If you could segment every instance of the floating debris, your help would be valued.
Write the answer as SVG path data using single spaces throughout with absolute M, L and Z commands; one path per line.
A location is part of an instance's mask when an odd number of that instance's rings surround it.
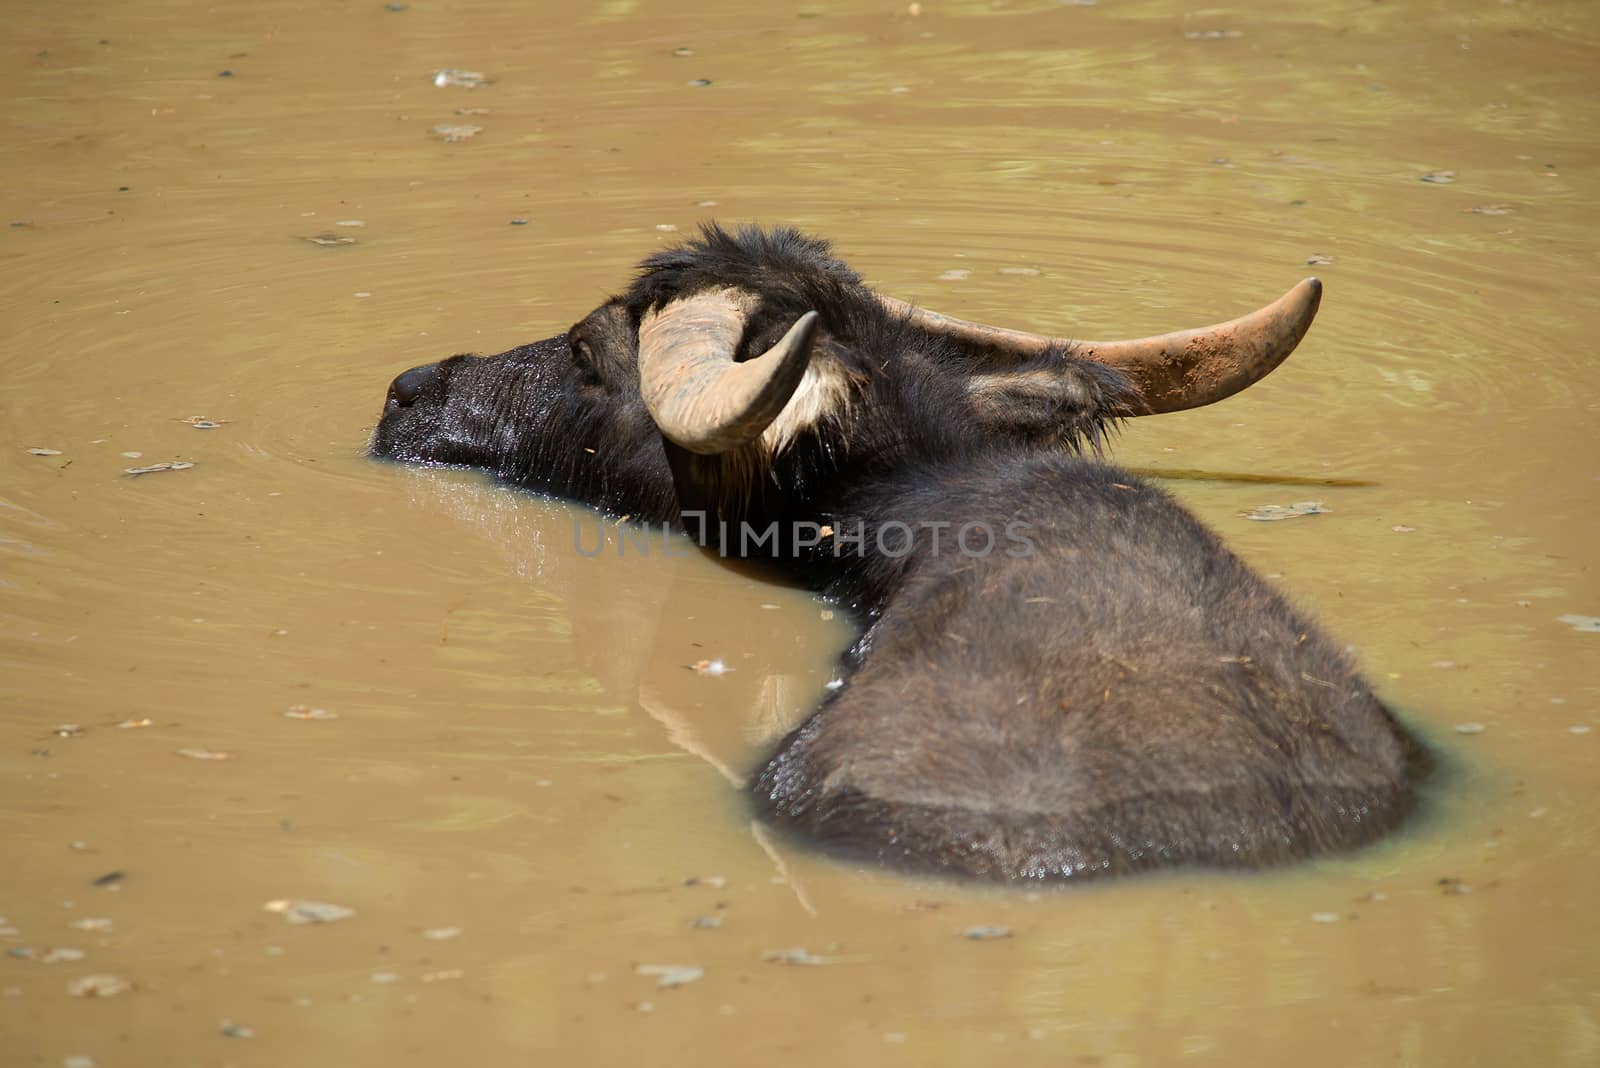
M 385 985 L 392 984 L 398 981 L 400 977 L 397 973 L 386 971 L 379 971 L 371 974 L 369 978 L 374 983 Z
M 61 724 L 54 728 L 53 733 L 58 736 L 63 738 L 80 736 L 83 732 L 83 728 L 80 725 L 71 723 Z
M 1587 725 L 1572 725 L 1567 728 L 1568 733 L 1575 735 L 1586 735 L 1592 732 L 1592 728 Z
M 133 989 L 133 984 L 127 980 L 117 976 L 107 975 L 90 975 L 72 981 L 67 984 L 67 991 L 72 997 L 90 998 L 103 998 L 115 996 Z
M 1304 501 L 1285 505 L 1261 505 L 1248 512 L 1237 513 L 1243 518 L 1256 521 L 1280 521 L 1308 515 L 1322 514 L 1329 511 L 1321 501 Z
M 695 54 L 694 49 L 687 47 L 679 47 L 672 50 L 672 55 L 679 57 L 688 57 Z
M 702 885 L 715 889 L 723 889 L 727 883 L 726 877 L 722 875 L 711 875 L 709 876 L 690 876 L 685 879 L 683 885 L 687 887 Z
M 302 704 L 296 704 L 287 709 L 284 713 L 284 717 L 305 720 L 330 720 L 339 718 L 335 712 Z
M 92 1056 L 84 1055 L 69 1055 L 63 1058 L 63 1068 L 96 1068 L 96 1063 Z
M 176 750 L 177 755 L 196 760 L 215 761 L 226 761 L 234 759 L 233 754 L 225 751 L 219 751 L 196 747 L 189 747 Z
M 704 975 L 704 968 L 694 965 L 656 964 L 641 964 L 635 967 L 635 973 L 644 976 L 654 976 L 658 978 L 657 987 L 662 988 L 670 988 L 685 985 L 700 980 Z
M 1434 184 L 1451 184 L 1456 180 L 1457 174 L 1454 170 L 1441 170 L 1424 174 L 1419 178 L 1423 182 Z
M 476 116 L 487 115 L 491 113 L 491 109 L 486 107 L 462 107 L 454 109 L 454 114 L 462 116 Z
M 981 941 L 1011 938 L 1014 934 L 1010 928 L 1003 926 L 981 925 L 968 928 L 962 932 L 962 936 L 970 940 Z
M 679 228 L 674 224 L 665 223 L 663 224 L 655 224 L 655 230 L 662 232 L 676 232 Z
M 134 450 L 121 452 L 120 455 L 125 458 L 134 459 L 142 458 L 144 454 L 142 451 Z
M 220 1026 L 220 1033 L 226 1037 L 235 1038 L 252 1038 L 255 1034 L 253 1028 L 224 1019 Z
M 1008 276 L 1020 276 L 1031 277 L 1040 276 L 1042 273 L 1040 269 L 1032 267 L 1016 266 L 1009 266 L 996 269 L 998 274 Z
M 303 240 L 321 247 L 333 247 L 353 245 L 357 242 L 353 236 L 329 233 L 322 233 L 304 237 Z
M 14 958 L 31 960 L 46 964 L 52 964 L 66 962 L 78 962 L 86 957 L 84 950 L 68 947 L 58 947 L 42 950 L 27 946 L 17 946 L 9 949 L 8 954 Z
M 116 726 L 120 729 L 131 729 L 146 728 L 153 725 L 153 720 L 147 717 L 138 719 L 129 719 L 119 722 Z
M 457 968 L 425 972 L 420 977 L 421 982 L 428 983 L 452 980 L 462 978 L 465 974 L 464 970 Z
M 723 922 L 722 917 L 713 915 L 703 915 L 694 917 L 689 924 L 690 928 L 701 929 L 713 929 L 720 928 Z
M 722 659 L 708 660 L 702 659 L 688 666 L 699 675 L 709 677 L 719 677 L 734 670 L 734 669 L 727 667 Z
M 267 911 L 283 914 L 288 923 L 296 925 L 333 922 L 351 917 L 355 914 L 353 909 L 334 904 L 304 900 L 275 899 L 262 906 Z
M 517 217 L 510 220 L 510 225 L 517 226 L 525 226 L 529 224 L 530 220 L 522 217 Z
M 1455 725 L 1455 731 L 1460 734 L 1465 735 L 1474 735 L 1483 733 L 1486 729 L 1485 724 L 1478 722 L 1463 722 Z
M 191 416 L 181 421 L 186 423 L 190 426 L 197 429 L 216 429 L 230 421 L 228 420 L 217 420 L 202 416 Z
M 341 227 L 352 228 L 360 228 L 366 226 L 366 221 L 359 219 L 337 220 L 334 225 Z
M 1503 203 L 1479 205 L 1463 209 L 1462 213 L 1468 213 L 1495 216 L 1501 216 L 1513 213 L 1515 209 L 1512 205 Z
M 813 954 L 803 947 L 793 947 L 793 948 L 769 950 L 762 953 L 761 960 L 765 962 L 799 966 L 819 966 L 833 963 L 832 958 Z
M 421 934 L 424 938 L 432 940 L 445 940 L 457 937 L 462 933 L 462 928 L 453 926 L 424 929 Z
M 1557 617 L 1557 621 L 1571 625 L 1576 631 L 1592 633 L 1600 633 L 1600 617 L 1575 614 L 1568 614 Z
M 710 79 L 698 78 L 690 80 L 687 84 L 691 87 L 710 87 L 713 83 Z
M 1310 919 L 1314 922 L 1319 923 L 1329 924 L 1337 922 L 1340 918 L 1338 914 L 1333 912 L 1317 912 L 1310 915 Z
M 1309 266 L 1317 266 L 1330 265 L 1334 263 L 1334 256 L 1322 253 L 1314 253 L 1305 259 L 1305 264 Z
M 31 455 L 42 457 L 57 456 L 62 455 L 62 451 L 54 449 L 41 447 L 33 447 L 26 450 Z
M 432 129 L 433 133 L 447 143 L 459 143 L 467 140 L 482 132 L 484 127 L 472 124 L 446 124 L 436 124 Z
M 125 880 L 127 876 L 125 871 L 120 870 L 115 870 L 104 874 L 94 879 L 91 885 L 98 887 L 110 887 L 118 885 Z
M 1463 895 L 1472 893 L 1473 887 L 1458 877 L 1442 877 L 1437 881 L 1442 893 L 1449 895 Z
M 971 271 L 967 269 L 950 269 L 941 273 L 936 279 L 940 281 L 962 281 L 967 279 L 971 276 Z
M 474 89 L 493 83 L 491 79 L 481 72 L 459 69 L 442 69 L 435 72 L 432 77 L 433 84 L 439 88 L 452 87 Z
M 1186 40 L 1213 40 L 1236 39 L 1243 36 L 1243 31 L 1228 29 L 1213 29 L 1209 30 L 1196 30 L 1184 31 L 1183 35 Z
M 106 917 L 85 917 L 72 922 L 70 926 L 75 929 L 88 932 L 107 933 L 113 929 L 113 919 Z
M 123 474 L 134 477 L 162 472 L 187 470 L 196 466 L 195 462 L 177 461 L 171 461 L 146 466 L 125 468 Z
M 1396 533 L 1411 533 L 1417 531 L 1415 527 L 1403 524 L 1396 524 L 1391 527 L 1391 530 Z

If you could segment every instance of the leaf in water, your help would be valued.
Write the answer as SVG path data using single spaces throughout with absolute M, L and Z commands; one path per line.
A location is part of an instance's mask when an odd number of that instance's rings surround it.
M 323 233 L 304 237 L 303 240 L 322 247 L 335 247 L 352 245 L 356 243 L 356 239 L 352 236 L 329 233 Z
M 438 124 L 433 127 L 433 133 L 447 143 L 459 143 L 467 140 L 482 132 L 484 128 L 480 126 L 471 124 Z
M 72 981 L 67 984 L 67 991 L 71 996 L 83 998 L 94 997 L 99 998 L 116 996 L 132 989 L 134 984 L 120 977 L 108 975 L 90 975 Z
M 1009 927 L 984 925 L 968 928 L 963 933 L 963 937 L 972 940 L 978 941 L 1010 938 L 1014 934 Z
M 1570 624 L 1576 631 L 1592 633 L 1600 633 L 1600 617 L 1571 614 L 1559 616 L 1557 621 Z
M 457 968 L 450 968 L 421 973 L 420 980 L 424 983 L 428 983 L 453 980 L 461 978 L 465 975 L 464 970 Z
M 211 761 L 225 761 L 233 759 L 233 754 L 223 751 L 218 751 L 202 748 L 183 748 L 176 751 L 177 754 L 191 759 Z
M 66 962 L 76 962 L 84 959 L 86 955 L 83 950 L 70 947 L 55 947 L 43 950 L 28 946 L 16 946 L 8 950 L 9 955 L 18 959 L 32 960 L 45 964 L 52 964 Z
M 493 83 L 483 72 L 460 69 L 442 69 L 435 72 L 432 77 L 433 83 L 436 87 L 455 87 L 473 89 Z
M 196 466 L 194 462 L 175 461 L 159 463 L 152 465 L 124 469 L 124 474 L 130 476 L 138 476 L 169 471 L 177 471 L 190 469 Z
M 691 965 L 654 964 L 641 964 L 635 967 L 635 974 L 658 977 L 658 987 L 667 988 L 680 986 L 697 981 L 703 977 L 704 971 L 703 967 Z
M 288 718 L 308 720 L 330 720 L 338 718 L 336 713 L 329 710 L 313 707 L 303 704 L 297 704 L 289 708 L 284 714 Z
M 333 922 L 351 917 L 355 914 L 353 909 L 333 904 L 306 900 L 274 899 L 263 906 L 264 910 L 284 915 L 288 923 L 296 925 Z
M 813 954 L 803 947 L 794 947 L 786 949 L 769 950 L 762 953 L 761 959 L 766 962 L 788 965 L 802 965 L 809 966 L 826 965 L 832 963 L 831 958 Z
M 1305 501 L 1284 505 L 1261 505 L 1248 512 L 1238 513 L 1243 518 L 1258 521 L 1279 521 L 1308 515 L 1321 514 L 1329 511 L 1321 501 Z
M 1420 180 L 1432 184 L 1448 184 L 1453 183 L 1456 179 L 1456 172 L 1452 170 L 1439 170 L 1441 171 L 1430 172 L 1421 176 Z

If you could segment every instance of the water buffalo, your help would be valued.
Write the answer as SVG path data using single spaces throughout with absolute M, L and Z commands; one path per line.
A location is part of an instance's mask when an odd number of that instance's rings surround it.
M 455 356 L 396 377 L 371 446 L 380 458 L 488 469 L 504 480 L 640 520 L 678 523 L 722 552 L 768 558 L 789 576 L 856 610 L 866 629 L 845 657 L 843 681 L 750 778 L 750 798 L 761 817 L 808 840 L 905 868 L 1000 879 L 1079 879 L 1182 864 L 1245 869 L 1353 847 L 1392 829 L 1411 807 L 1423 753 L 1386 710 L 1343 652 L 1162 491 L 1098 459 L 1108 432 L 1123 418 L 1210 404 L 1260 379 L 1296 346 L 1317 308 L 1321 287 L 1309 279 L 1263 310 L 1214 327 L 1134 341 L 1071 342 L 947 318 L 873 292 L 821 242 L 789 229 L 707 228 L 698 239 L 646 259 L 632 285 L 562 334 L 488 358 Z

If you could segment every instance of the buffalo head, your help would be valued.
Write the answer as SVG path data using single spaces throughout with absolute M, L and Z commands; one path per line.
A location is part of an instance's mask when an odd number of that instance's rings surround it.
M 821 242 L 788 229 L 727 231 L 708 225 L 698 240 L 645 259 L 635 284 L 559 335 L 490 357 L 459 356 L 404 372 L 393 381 L 371 448 L 377 457 L 488 469 L 509 482 L 632 516 L 666 522 L 688 508 L 752 518 L 815 512 L 846 472 L 865 474 L 1011 444 L 1094 448 L 1117 419 L 1210 404 L 1244 388 L 1277 366 L 1299 342 L 1317 309 L 1321 286 L 1310 278 L 1259 312 L 1215 326 L 1133 341 L 1075 342 L 944 317 L 872 291 Z

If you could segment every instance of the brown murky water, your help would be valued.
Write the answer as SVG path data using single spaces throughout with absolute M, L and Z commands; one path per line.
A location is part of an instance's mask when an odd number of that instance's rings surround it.
M 22 0 L 6 13 L 0 254 L 0 834 L 0 1039 L 7 1064 L 194 1065 L 593 1063 L 1101 1064 L 1600 1064 L 1600 943 L 1596 931 L 1600 636 L 1559 618 L 1600 616 L 1595 560 L 1600 396 L 1600 14 L 1589 0 L 1272 4 L 1030 2 L 741 4 L 449 5 L 58 5 Z M 762 839 L 732 784 L 821 692 L 849 626 L 811 598 L 692 559 L 581 558 L 572 531 L 594 517 L 460 475 L 372 465 L 361 450 L 393 372 L 458 350 L 494 351 L 559 330 L 625 279 L 634 260 L 710 216 L 794 223 L 831 236 L 876 285 L 954 314 L 1090 336 L 1152 332 L 1253 308 L 1313 269 L 1329 286 L 1319 324 L 1289 365 L 1227 405 L 1129 426 L 1118 456 L 1145 470 L 1270 474 L 1283 483 L 1175 478 L 1167 484 L 1346 641 L 1443 764 L 1409 832 L 1360 855 L 1255 877 L 1184 874 L 1037 895 L 922 882 L 838 864 Z M 354 908 L 338 923 L 296 926 L 262 906 L 285 897 Z M 1315 497 L 1331 512 L 1283 523 L 1247 523 L 1239 511 Z M 133 984 L 112 998 L 73 998 L 67 985 L 95 975 Z M 638 966 L 703 967 L 699 980 L 667 989 Z M 433 71 L 485 71 L 483 88 L 435 87 Z M 814 967 L 762 960 L 794 946 L 828 960 Z M 196 466 L 130 479 L 122 469 L 169 460 Z M 457 144 L 430 132 L 441 123 L 483 127 Z M 684 665 L 718 657 L 733 671 L 703 678 Z M 975 925 L 1005 925 L 1010 939 L 967 940 Z

